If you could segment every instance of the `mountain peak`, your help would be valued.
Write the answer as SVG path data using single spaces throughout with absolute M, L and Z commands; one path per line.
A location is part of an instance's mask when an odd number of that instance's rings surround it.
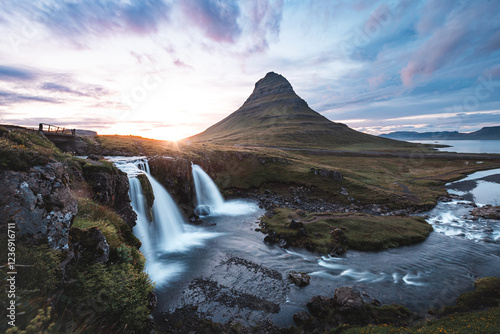
M 274 72 L 269 72 L 256 83 L 252 93 L 239 109 L 201 133 L 189 138 L 195 142 L 203 142 L 207 143 L 247 145 L 289 147 L 328 148 L 363 143 L 369 143 L 374 145 L 383 144 L 389 140 L 354 131 L 344 124 L 333 122 L 311 109 L 306 102 L 295 93 L 289 81 L 283 76 Z
M 285 101 L 288 103 L 292 102 L 295 103 L 308 104 L 298 96 L 294 91 L 289 81 L 283 76 L 274 72 L 268 72 L 266 76 L 258 81 L 257 82 L 253 91 L 242 107 L 248 107 L 256 103 L 269 102 L 281 102 Z

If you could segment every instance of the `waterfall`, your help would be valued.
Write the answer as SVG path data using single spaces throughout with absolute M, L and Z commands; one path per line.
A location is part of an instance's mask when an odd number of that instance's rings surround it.
M 154 222 L 153 227 L 153 236 L 157 239 L 156 242 L 160 249 L 171 251 L 177 249 L 180 245 L 178 243 L 182 241 L 182 238 L 180 238 L 184 231 L 183 229 L 184 219 L 177 206 L 172 198 L 159 182 L 155 180 L 152 176 L 146 173 L 147 178 L 151 184 L 155 198 L 152 209 L 153 211 Z
M 220 234 L 205 232 L 199 228 L 186 224 L 182 215 L 173 199 L 161 184 L 151 175 L 148 162 L 145 157 L 108 157 L 107 159 L 113 162 L 115 166 L 127 174 L 129 178 L 129 195 L 132 206 L 137 215 L 136 225 L 133 230 L 134 234 L 141 240 L 142 245 L 140 249 L 146 258 L 146 270 L 151 278 L 159 285 L 164 283 L 184 270 L 184 264 L 177 261 L 166 258 L 164 254 L 176 252 L 185 252 L 192 247 L 204 245 L 204 240 L 215 237 Z M 145 174 L 152 187 L 155 199 L 152 208 L 153 222 L 148 221 L 146 202 L 141 183 L 137 176 L 141 174 Z
M 138 237 L 142 244 L 141 249 L 146 258 L 150 258 L 155 255 L 152 250 L 150 232 L 150 223 L 146 217 L 146 213 L 145 200 L 140 182 L 136 177 L 132 177 L 134 178 L 129 178 L 129 196 L 131 200 L 133 208 L 137 215 L 136 224 L 134 228 L 134 234 Z
M 215 184 L 208 174 L 206 174 L 200 166 L 193 164 L 192 167 L 192 172 L 195 186 L 197 203 L 198 208 L 209 207 L 207 214 L 216 211 L 221 208 L 224 204 L 224 200 L 220 192 Z
M 198 165 L 192 163 L 192 171 L 196 194 L 197 206 L 195 212 L 196 213 L 201 216 L 214 215 L 235 215 L 233 216 L 249 214 L 256 211 L 258 207 L 253 203 L 247 202 L 249 201 L 236 200 L 225 201 L 216 185 L 207 173 Z

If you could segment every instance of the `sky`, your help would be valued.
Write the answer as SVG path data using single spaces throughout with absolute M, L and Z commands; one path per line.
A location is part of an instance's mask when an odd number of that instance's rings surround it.
M 271 71 L 281 74 L 289 80 L 297 94 L 307 101 L 311 108 L 333 121 L 344 123 L 357 130 L 373 134 L 401 131 L 475 131 L 485 126 L 500 125 L 500 0 L 393 0 L 389 1 L 341 0 L 308 1 L 304 0 L 142 0 L 0 0 L 0 123 L 37 127 L 40 122 L 75 128 L 96 130 L 100 134 L 129 134 L 158 139 L 176 140 L 199 133 L 239 108 L 254 89 L 254 83 Z

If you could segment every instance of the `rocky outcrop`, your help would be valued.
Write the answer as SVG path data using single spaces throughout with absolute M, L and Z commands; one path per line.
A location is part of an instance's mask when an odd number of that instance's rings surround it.
M 135 225 L 136 217 L 137 217 L 130 204 L 130 200 L 128 195 L 129 189 L 129 183 L 127 175 L 114 167 L 111 163 L 99 161 L 95 162 L 93 161 L 87 163 L 82 166 L 85 180 L 92 188 L 94 193 L 93 199 L 95 200 L 100 204 L 112 207 L 131 228 Z
M 471 213 L 473 216 L 480 217 L 488 219 L 491 219 L 500 220 L 500 206 L 484 205 L 486 206 L 481 207 L 477 207 L 473 209 Z
M 380 306 L 379 302 L 366 304 L 360 292 L 350 287 L 340 287 L 335 290 L 334 297 L 316 296 L 311 299 L 307 304 L 308 313 L 304 311 L 299 312 L 294 315 L 293 319 L 297 326 L 308 332 L 327 332 L 331 329 L 340 325 L 363 326 L 370 324 L 390 324 L 398 326 L 406 326 L 412 323 L 418 316 L 402 306 L 398 305 Z
M 0 223 L 2 235 L 6 235 L 7 223 L 15 223 L 17 237 L 29 243 L 37 244 L 46 243 L 53 249 L 68 249 L 68 238 L 70 226 L 77 211 L 77 202 L 71 195 L 69 187 L 69 177 L 64 163 L 57 162 L 31 168 L 28 172 L 0 171 Z
M 325 178 L 329 178 L 339 182 L 342 181 L 343 177 L 341 173 L 337 171 L 331 170 L 319 169 L 311 168 L 310 170 L 312 174 L 319 175 Z
M 344 253 L 348 249 L 347 240 L 344 233 L 341 229 L 337 228 L 335 228 L 330 231 L 330 238 L 331 242 L 329 250 L 330 254 L 337 255 Z

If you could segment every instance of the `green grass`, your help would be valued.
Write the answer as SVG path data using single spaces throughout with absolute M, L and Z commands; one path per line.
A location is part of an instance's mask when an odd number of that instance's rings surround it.
M 68 159 L 71 155 L 64 154 L 42 135 L 37 132 L 20 128 L 7 128 L 0 125 L 0 169 L 8 169 L 18 171 L 24 171 L 34 166 L 47 164 L 51 161 Z
M 435 333 L 458 334 L 473 334 L 480 333 L 489 334 L 500 333 L 500 307 L 494 307 L 487 310 L 449 316 L 441 319 L 427 322 L 425 324 L 415 327 L 399 327 L 387 325 L 369 326 L 358 328 L 350 328 L 343 331 L 341 327 L 331 331 L 331 333 L 356 334 L 378 334 L 401 333 L 435 334 Z
M 111 248 L 118 248 L 122 243 L 126 243 L 132 246 L 139 247 L 141 244 L 139 240 L 132 232 L 129 226 L 111 209 L 98 204 L 91 200 L 83 198 L 78 201 L 78 213 L 72 225 L 73 228 L 87 229 L 91 227 L 98 227 L 106 238 Z
M 261 221 L 267 225 L 267 233 L 273 230 L 278 234 L 284 234 L 290 242 L 292 246 L 303 247 L 308 243 L 314 246 L 315 251 L 321 253 L 327 253 L 332 243 L 329 232 L 335 228 L 339 228 L 345 233 L 348 248 L 367 251 L 376 251 L 424 241 L 432 230 L 432 226 L 427 223 L 422 217 L 402 216 L 372 216 L 364 214 L 314 213 L 301 213 L 297 210 L 284 208 L 275 208 L 273 217 L 263 217 Z M 297 230 L 287 228 L 292 218 L 303 223 L 308 236 L 298 236 Z

